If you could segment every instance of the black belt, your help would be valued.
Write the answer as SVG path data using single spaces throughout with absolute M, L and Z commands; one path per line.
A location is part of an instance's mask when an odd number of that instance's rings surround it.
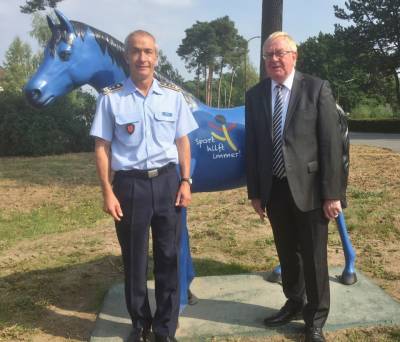
M 116 175 L 119 176 L 124 176 L 140 178 L 145 179 L 150 179 L 158 176 L 168 171 L 173 168 L 177 165 L 173 163 L 169 163 L 159 168 L 144 170 L 136 169 L 126 170 L 122 170 L 116 171 Z

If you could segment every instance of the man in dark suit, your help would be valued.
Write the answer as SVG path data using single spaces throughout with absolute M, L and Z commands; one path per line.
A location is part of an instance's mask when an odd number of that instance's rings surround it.
M 253 207 L 263 220 L 266 213 L 270 221 L 282 270 L 282 285 L 287 301 L 278 313 L 266 318 L 263 323 L 268 326 L 276 326 L 287 323 L 297 318 L 302 311 L 306 327 L 305 332 L 306 341 L 325 341 L 322 328 L 328 316 L 330 300 L 327 258 L 327 240 L 329 219 L 335 219 L 341 210 L 340 200 L 342 172 L 341 147 L 337 113 L 334 99 L 328 82 L 295 70 L 297 55 L 296 44 L 290 36 L 283 32 L 275 32 L 268 37 L 263 46 L 263 56 L 268 77 L 249 90 L 246 95 L 246 159 L 248 195 Z

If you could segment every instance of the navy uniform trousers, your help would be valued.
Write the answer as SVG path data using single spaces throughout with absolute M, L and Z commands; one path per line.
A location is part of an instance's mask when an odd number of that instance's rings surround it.
M 121 247 L 124 266 L 125 280 L 125 296 L 127 308 L 135 328 L 152 328 L 154 332 L 160 335 L 175 336 L 179 312 L 179 258 L 181 227 L 181 209 L 174 206 L 179 183 L 179 178 L 174 164 L 169 164 L 160 169 L 160 174 L 150 179 L 146 172 L 136 170 L 116 172 L 113 184 L 114 192 L 120 203 L 123 213 L 122 221 L 116 223 L 117 236 Z M 152 232 L 155 286 L 156 311 L 152 319 L 148 296 L 147 281 L 149 230 L 150 225 Z
M 327 259 L 328 219 L 326 219 L 321 208 L 306 212 L 299 211 L 294 201 L 286 178 L 280 180 L 273 176 L 271 193 L 267 206 L 267 212 L 272 228 L 276 247 L 281 265 L 282 285 L 285 296 L 289 299 L 289 303 L 300 308 L 307 302 L 303 309 L 303 317 L 306 325 L 310 327 L 323 327 L 328 316 L 330 304 L 329 279 Z

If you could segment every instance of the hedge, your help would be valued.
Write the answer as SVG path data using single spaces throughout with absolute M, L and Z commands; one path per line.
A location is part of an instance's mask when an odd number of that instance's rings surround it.
M 360 120 L 350 119 L 348 121 L 349 129 L 350 131 L 359 132 L 365 132 L 386 133 L 400 133 L 400 119 L 364 119 Z

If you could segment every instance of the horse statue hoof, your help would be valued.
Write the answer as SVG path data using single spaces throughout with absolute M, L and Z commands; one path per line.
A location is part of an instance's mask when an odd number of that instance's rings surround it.
M 265 279 L 269 282 L 274 283 L 280 283 L 282 282 L 281 275 L 281 269 L 280 265 L 277 265 L 272 271 L 272 272 L 267 275 Z
M 338 277 L 339 280 L 342 284 L 347 285 L 352 285 L 357 282 L 357 277 L 355 272 L 353 273 L 351 273 L 343 272 L 341 276 Z

